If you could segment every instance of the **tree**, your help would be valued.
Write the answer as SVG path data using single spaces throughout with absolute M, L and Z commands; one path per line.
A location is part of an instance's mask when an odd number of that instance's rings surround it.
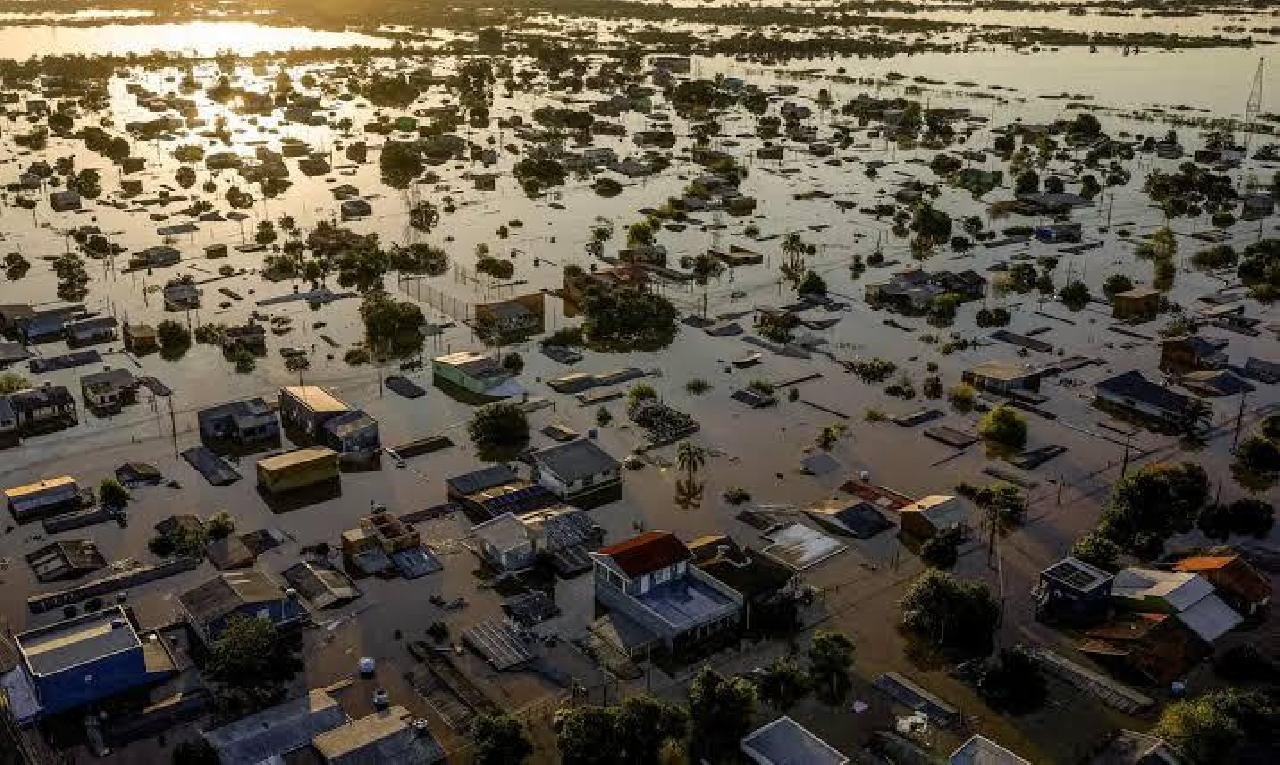
M 117 479 L 109 477 L 102 480 L 99 486 L 99 500 L 104 507 L 119 509 L 127 505 L 130 498 L 129 493 Z
M 941 569 L 952 569 L 958 560 L 958 548 L 963 539 L 963 530 L 958 526 L 952 526 L 940 530 L 922 544 L 920 550 L 920 556 L 923 561 L 934 568 Z
M 1119 547 L 1105 536 L 1095 531 L 1087 534 L 1076 540 L 1070 550 L 1070 555 L 1084 562 L 1105 570 L 1115 571 L 1119 568 L 1118 559 L 1121 552 Z
M 1140 257 L 1158 262 L 1165 261 L 1171 261 L 1177 253 L 1177 243 L 1174 233 L 1166 226 L 1155 231 L 1149 240 L 1139 245 L 1135 253 Z
M 417 354 L 421 349 L 423 341 L 422 326 L 426 320 L 418 305 L 405 301 L 398 301 L 379 288 L 365 294 L 359 310 L 365 329 L 366 342 L 380 358 L 403 358 Z
M 1015 181 L 1015 193 L 1020 195 L 1036 193 L 1039 189 L 1040 181 L 1038 174 L 1033 170 L 1028 169 L 1018 174 Z
M 1231 534 L 1253 536 L 1260 539 L 1265 538 L 1274 524 L 1274 509 L 1270 502 L 1253 498 L 1241 498 L 1229 504 L 1214 503 L 1206 506 L 1201 510 L 1197 519 L 1197 525 L 1204 534 L 1211 539 L 1226 540 Z
M 496 402 L 478 409 L 473 415 L 468 427 L 469 434 L 474 444 L 482 451 L 523 445 L 529 438 L 529 424 L 524 410 L 514 403 L 504 402 Z
M 810 676 L 792 659 L 780 657 L 765 667 L 757 682 L 758 691 L 762 700 L 779 711 L 785 712 L 807 695 L 811 688 Z
M 1078 280 L 1074 280 L 1060 289 L 1059 294 L 1059 298 L 1063 304 L 1073 311 L 1078 311 L 1085 307 L 1091 298 L 1089 290 L 1086 284 Z
M 1190 398 L 1182 409 L 1175 424 L 1178 433 L 1184 438 L 1191 442 L 1199 441 L 1211 424 L 1213 412 L 1211 405 L 1199 398 Z
M 825 426 L 820 432 L 816 439 L 816 443 L 819 448 L 824 451 L 830 451 L 838 441 L 840 434 L 840 429 L 836 426 Z
M 583 327 L 585 337 L 598 349 L 621 351 L 656 351 L 669 345 L 677 333 L 676 310 L 670 301 L 660 295 L 631 289 L 614 289 L 588 292 L 583 308 L 585 316 Z
M 1001 650 L 997 659 L 987 664 L 977 686 L 980 695 L 995 710 L 1012 714 L 1025 714 L 1043 707 L 1047 696 L 1046 682 L 1038 662 L 1023 648 L 1015 647 Z
M 851 687 L 850 672 L 854 663 L 855 647 L 851 639 L 842 633 L 824 630 L 820 630 L 815 633 L 809 649 L 810 673 L 815 690 L 819 698 L 829 705 L 836 706 L 844 701 Z
M 181 356 L 190 346 L 192 342 L 192 336 L 190 330 L 184 325 L 171 319 L 167 319 L 160 322 L 157 326 L 157 341 L 165 358 L 172 359 Z
M 627 394 L 627 408 L 628 412 L 634 411 L 642 402 L 659 399 L 656 389 L 651 385 L 647 383 L 637 383 L 629 388 Z
M 1280 447 L 1274 441 L 1257 434 L 1248 437 L 1237 446 L 1234 466 L 1241 471 L 1260 476 L 1270 475 L 1280 472 Z
M 1207 473 L 1201 466 L 1188 461 L 1178 464 L 1160 463 L 1146 465 L 1117 482 L 1113 487 L 1112 495 L 1100 518 L 1097 532 L 1123 550 L 1145 558 L 1157 557 L 1163 549 L 1164 542 L 1172 533 L 1190 531 L 1208 497 L 1209 485 Z
M 1027 437 L 1027 427 L 1025 419 L 1011 407 L 1002 404 L 993 408 L 980 419 L 978 426 L 978 435 L 990 445 L 1014 451 L 1022 449 L 1025 445 Z
M 1168 742 L 1189 765 L 1208 765 L 1212 763 L 1230 762 L 1239 746 L 1248 739 L 1270 736 L 1267 717 L 1277 711 L 1265 697 L 1255 693 L 1232 690 L 1211 691 L 1197 698 L 1177 701 L 1166 707 L 1152 733 Z
M 505 370 L 513 374 L 519 374 L 523 369 L 524 365 L 524 361 L 520 354 L 515 352 L 507 353 L 503 358 L 502 365 Z
M 209 538 L 213 540 L 217 540 L 225 538 L 235 531 L 235 523 L 233 518 L 225 511 L 220 511 L 211 516 L 205 523 L 205 530 Z
M 797 292 L 801 295 L 815 295 L 819 296 L 827 294 L 827 287 L 826 282 L 814 270 L 809 270 L 797 287 Z
M 30 387 L 30 382 L 27 378 L 20 374 L 11 372 L 0 373 L 0 395 L 7 395 Z
M 954 408 L 961 412 L 967 412 L 971 410 L 977 395 L 976 390 L 971 386 L 965 383 L 961 383 L 952 387 L 948 392 L 948 399 Z
M 236 613 L 229 618 L 216 638 L 210 643 L 206 674 L 217 683 L 219 704 L 232 713 L 251 711 L 276 703 L 284 696 L 287 681 L 302 667 L 292 643 L 281 638 L 274 623 L 268 619 L 252 617 Z
M 1133 282 L 1127 275 L 1117 273 L 1109 276 L 1105 281 L 1102 288 L 1105 297 L 1109 300 L 1114 298 L 1117 294 L 1129 291 L 1134 287 Z
M 1231 531 L 1239 535 L 1248 535 L 1261 539 L 1268 535 L 1274 524 L 1274 509 L 1271 503 L 1256 498 L 1242 498 L 1231 503 L 1228 507 L 1228 515 Z
M 688 480 L 692 483 L 698 470 L 705 466 L 707 454 L 704 448 L 686 440 L 681 443 L 677 451 L 677 464 L 680 469 L 686 471 L 688 475 Z
M 806 272 L 805 255 L 810 251 L 810 247 L 804 242 L 798 232 L 793 231 L 786 234 L 781 244 L 781 248 L 784 258 L 780 266 L 783 277 L 793 285 L 798 287 Z
M 556 714 L 553 725 L 557 738 L 557 745 L 563 765 L 603 765 L 615 761 L 621 749 L 616 739 L 617 713 L 613 707 L 588 706 L 563 710 Z
M 629 697 L 616 708 L 613 730 L 615 743 L 620 756 L 608 762 L 624 765 L 648 765 L 657 761 L 660 752 L 667 742 L 684 740 L 688 726 L 688 715 L 682 707 L 645 695 Z
M 992 636 L 999 617 L 999 606 L 986 585 L 980 582 L 967 582 L 937 570 L 928 570 L 912 583 L 900 603 L 905 626 L 941 649 L 967 655 L 985 655 L 990 651 Z
M 472 727 L 472 739 L 474 743 L 473 760 L 477 765 L 519 765 L 527 760 L 533 752 L 533 747 L 519 721 L 510 716 L 485 714 L 476 718 Z
M 997 481 L 979 488 L 966 483 L 957 486 L 958 492 L 972 500 L 986 514 L 988 522 L 1009 527 L 1018 525 L 1026 512 L 1026 499 L 1017 486 L 1003 481 Z
M 757 705 L 756 690 L 747 680 L 739 678 L 727 678 L 705 665 L 694 678 L 688 688 L 689 708 L 691 728 L 691 749 L 695 759 L 700 758 L 713 763 L 735 763 L 740 740 L 751 730 Z

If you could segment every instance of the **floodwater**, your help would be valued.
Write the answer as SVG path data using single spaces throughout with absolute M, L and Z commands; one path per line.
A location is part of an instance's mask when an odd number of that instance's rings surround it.
M 170 240 L 185 253 L 180 266 L 122 275 L 119 263 L 91 261 L 88 308 L 133 322 L 240 323 L 256 310 L 293 320 L 291 333 L 269 337 L 269 352 L 252 374 L 236 374 L 218 351 L 197 344 L 179 361 L 110 353 L 107 362 L 157 377 L 175 390 L 171 402 L 149 398 L 109 419 L 83 413 L 80 426 L 0 452 L 0 486 L 69 472 L 92 485 L 126 460 L 150 461 L 181 486 L 138 489 L 125 528 L 107 525 L 62 535 L 95 538 L 109 560 L 146 559 L 152 524 L 171 513 L 230 511 L 241 530 L 280 528 L 290 541 L 259 563 L 276 572 L 295 561 L 301 546 L 337 540 L 375 502 L 404 513 L 444 501 L 444 479 L 477 466 L 463 427 L 473 408 L 432 388 L 426 397 L 408 401 L 380 388 L 378 369 L 345 365 L 342 352 L 362 337 L 354 299 L 312 309 L 300 302 L 261 308 L 253 303 L 306 285 L 261 280 L 262 253 L 234 251 L 227 260 L 203 260 L 204 244 L 246 242 L 261 221 L 293 216 L 303 231 L 338 214 L 331 187 L 352 183 L 372 203 L 374 215 L 347 225 L 391 243 L 426 241 L 446 248 L 453 268 L 440 278 L 387 283 L 401 297 L 419 296 L 430 321 L 456 321 L 460 305 L 560 286 L 563 265 L 600 266 L 584 249 L 592 225 L 607 221 L 616 231 L 605 252 L 613 254 L 643 207 L 659 207 L 703 171 L 686 160 L 688 125 L 658 100 L 681 136 L 670 171 L 629 182 L 617 198 L 599 198 L 587 178 L 573 177 L 547 197 L 531 201 L 509 175 L 517 157 L 501 148 L 525 142 L 499 127 L 457 131 L 475 143 L 500 149 L 496 165 L 453 161 L 431 168 L 440 180 L 403 193 L 380 183 L 376 149 L 366 165 L 347 164 L 340 149 L 352 140 L 382 141 L 358 131 L 379 110 L 320 91 L 331 118 L 350 117 L 355 133 L 235 115 L 195 93 L 203 117 L 223 116 L 242 151 L 294 137 L 333 157 L 334 172 L 310 179 L 292 168 L 290 190 L 268 201 L 233 174 L 197 168 L 192 189 L 177 188 L 172 151 L 185 142 L 220 148 L 199 136 L 172 136 L 136 147 L 146 199 L 167 185 L 175 196 L 203 196 L 225 213 L 224 192 L 238 184 L 259 197 L 246 221 L 199 222 L 199 230 Z M 1001 640 L 1062 640 L 1025 619 L 1035 575 L 1092 525 L 1125 451 L 1089 403 L 1092 382 L 1131 368 L 1153 373 L 1159 353 L 1152 343 L 1114 332 L 1105 305 L 1074 312 L 1033 295 L 990 295 L 985 303 L 1011 309 L 1013 332 L 1037 331 L 1060 352 L 1018 357 L 1014 347 L 990 341 L 946 356 L 922 337 L 987 337 L 973 322 L 979 304 L 964 305 L 949 329 L 874 311 L 861 299 L 866 285 L 913 261 L 906 240 L 893 237 L 890 224 L 855 209 L 888 199 L 907 180 L 935 181 L 924 149 L 900 150 L 861 134 L 833 166 L 791 143 L 783 161 L 755 160 L 755 119 L 736 111 L 722 115 L 714 146 L 748 159 L 742 190 L 760 200 L 752 217 L 694 213 L 685 230 L 659 232 L 670 259 L 736 244 L 765 254 L 766 264 L 729 271 L 706 286 L 659 286 L 686 313 L 736 315 L 749 332 L 752 308 L 789 304 L 795 297 L 777 278 L 780 236 L 796 230 L 817 248 L 809 263 L 847 306 L 808 317 L 841 319 L 818 335 L 834 359 L 890 358 L 919 385 L 932 362 L 948 388 L 968 365 L 991 358 L 1041 364 L 1080 353 L 1100 361 L 1045 385 L 1056 420 L 1032 418 L 1029 447 L 1058 444 L 1070 450 L 1028 476 L 1032 519 L 1003 542 L 994 570 L 978 542 L 969 544 L 959 570 L 1000 587 L 1009 615 Z M 868 408 L 896 415 L 945 402 L 895 399 L 857 379 L 824 354 L 804 360 L 772 355 L 745 372 L 728 364 L 756 348 L 683 325 L 674 345 L 658 353 L 587 354 L 578 369 L 592 373 L 629 365 L 656 372 L 650 381 L 668 403 L 699 418 L 702 428 L 694 440 L 712 449 L 700 508 L 683 509 L 674 502 L 673 446 L 654 452 L 654 463 L 628 475 L 623 500 L 591 512 L 613 542 L 641 528 L 666 528 L 686 537 L 723 530 L 756 547 L 763 541 L 720 496 L 728 486 L 746 487 L 757 504 L 805 506 L 862 469 L 875 481 L 914 494 L 944 492 L 995 464 L 976 446 L 961 454 L 894 424 L 863 422 Z M 1139 117 L 1142 107 L 1184 105 L 1217 117 L 1241 112 L 1259 54 L 1235 49 L 1140 53 L 1069 49 L 1028 55 L 1003 50 L 841 60 L 767 67 L 720 57 L 696 62 L 699 76 L 733 75 L 764 86 L 795 85 L 806 103 L 827 87 L 837 105 L 865 91 L 972 109 L 965 149 L 990 147 L 992 125 L 1046 122 L 1080 103 L 1096 109 L 1108 133 L 1162 134 L 1171 126 Z M 385 445 L 444 431 L 457 447 L 373 471 L 344 473 L 340 497 L 273 514 L 254 489 L 253 456 L 240 461 L 244 480 L 227 487 L 210 487 L 176 453 L 197 443 L 195 410 L 229 399 L 262 395 L 299 381 L 324 385 L 379 420 Z M 499 615 L 500 596 L 472 574 L 478 563 L 465 546 L 467 519 L 451 516 L 418 527 L 446 562 L 446 571 L 415 582 L 363 580 L 364 596 L 310 635 L 320 650 L 308 670 L 318 678 L 347 675 L 362 654 L 408 669 L 404 645 L 436 620 L 448 619 L 455 641 L 462 627 Z M 859 643 L 859 673 L 905 669 L 970 710 L 979 702 L 940 668 L 912 665 L 893 626 L 894 602 L 920 563 L 889 537 L 849 545 L 850 550 L 804 576 L 827 593 L 809 620 L 849 630 Z M 75 156 L 77 168 L 101 168 L 104 197 L 81 214 L 52 213 L 43 194 L 34 211 L 16 207 L 11 192 L 0 207 L 0 252 L 21 251 L 34 265 L 25 279 L 0 283 L 0 303 L 52 301 L 57 281 L 41 259 L 64 252 L 69 228 L 94 224 L 129 251 L 162 243 L 157 227 L 177 223 L 186 201 L 144 206 L 120 199 L 117 170 L 74 140 L 52 138 L 40 157 Z M 1097 296 L 1105 276 L 1122 271 L 1148 283 L 1152 272 L 1118 231 L 1148 234 L 1164 221 L 1139 188 L 1146 172 L 1179 164 L 1139 154 L 1130 186 L 1112 189 L 1075 216 L 1103 247 L 1072 256 L 1036 242 L 933 255 L 924 268 L 979 271 L 1017 260 L 1058 255 L 1055 284 L 1081 277 Z M 242 52 L 319 45 L 372 45 L 372 37 L 220 24 L 4 29 L 0 35 L 53 34 L 66 51 L 81 43 L 100 53 L 168 49 L 209 54 L 233 44 Z M 560 697 L 566 675 L 598 683 L 590 662 L 563 643 L 548 652 L 561 677 L 494 673 L 469 656 L 466 665 L 507 709 L 522 709 Z M 26 613 L 25 596 L 55 587 L 36 583 L 21 558 L 44 540 L 34 523 L 0 534 L 0 613 L 16 629 L 50 620 Z M 544 381 L 571 371 L 524 343 L 524 385 L 555 405 L 531 415 L 535 446 L 551 444 L 538 430 L 555 421 L 583 433 L 596 426 L 596 409 L 550 391 Z M 1133 438 L 1135 462 L 1190 457 L 1226 477 L 1237 400 L 1214 402 L 1217 428 L 1204 450 L 1188 455 L 1170 438 L 1142 432 Z M 1054 741 L 1041 730 L 978 711 L 984 729 L 1036 762 L 1073 760 L 1081 741 Z M 1181 266 L 1169 298 L 1186 306 L 1231 284 L 1185 265 L 1207 220 L 1175 220 Z M 125 88 L 136 82 L 162 94 L 177 88 L 178 72 L 134 70 L 112 77 L 110 117 L 116 125 L 152 117 Z M 212 573 L 208 567 L 129 593 L 149 626 L 174 618 L 173 595 Z M 795 400 L 756 412 L 729 398 L 752 379 L 788 380 L 814 374 Z M 589 576 L 556 585 L 563 616 L 544 629 L 581 637 L 592 608 Z M 537 88 L 496 97 L 490 116 L 504 119 L 549 104 L 583 107 L 596 94 L 545 93 Z M 823 427 L 836 422 L 850 429 L 832 451 L 842 470 L 819 478 L 798 473 L 798 463 Z M 183 273 L 204 282 L 204 306 L 190 315 L 164 313 L 152 289 Z M 10 114 L 0 127 L 0 180 L 11 182 L 37 155 L 15 146 L 10 137 L 30 129 L 25 116 Z M 997 228 L 1039 222 L 1019 215 L 993 221 L 967 192 L 943 186 L 935 206 Z M 515 262 L 514 286 L 474 279 L 474 252 L 480 243 Z M 631 452 L 641 440 L 612 402 L 613 425 L 599 429 L 599 442 L 616 457 Z M 456 206 L 429 235 L 408 228 L 407 206 L 416 198 Z M 1279 357 L 1272 333 L 1252 337 L 1208 330 L 1231 340 L 1231 360 Z M 468 328 L 458 325 L 428 340 L 423 356 L 479 346 Z M 829 710 L 815 713 L 817 730 L 842 746 L 855 743 L 847 719 Z M 1278 403 L 1274 387 L 1262 386 L 1246 403 L 1246 429 Z M 1228 228 L 1227 239 L 1240 246 L 1275 231 L 1275 219 Z M 311 349 L 311 370 L 289 373 L 277 351 L 287 345 Z M 236 83 L 264 92 L 277 71 L 238 69 Z M 854 276 L 851 260 L 871 253 L 879 240 L 889 263 Z M 435 594 L 469 600 L 462 612 L 445 613 L 427 600 Z M 317 64 L 290 71 L 296 87 L 307 72 L 323 84 L 333 68 Z M 813 122 L 825 136 L 846 119 L 816 108 Z M 749 652 L 715 661 L 738 671 L 764 662 Z M 467 173 L 499 173 L 496 192 L 477 191 Z M 1235 175 L 1269 179 L 1277 167 L 1252 161 Z M 618 120 L 634 133 L 660 118 L 631 112 Z M 79 368 L 40 377 L 78 391 Z M 593 144 L 635 154 L 630 138 L 601 136 Z M 436 87 L 413 107 L 441 106 L 456 97 Z M 548 331 L 567 324 L 560 301 L 549 297 Z M 219 71 L 207 61 L 193 70 L 202 87 L 215 82 Z M 1278 310 L 1249 302 L 1248 313 L 1269 326 Z M 971 428 L 977 415 L 946 411 L 943 423 Z M 710 392 L 696 396 L 684 387 L 693 377 L 711 382 Z M 1089 732 L 1113 721 L 1096 711 L 1085 713 Z M 1189 151 L 1202 141 L 1196 130 L 1178 128 Z M 457 62 L 437 58 L 433 73 L 449 73 Z M 873 160 L 889 163 L 870 179 L 864 169 Z M 658 687 L 678 694 L 678 681 L 659 677 Z M 1280 100 L 1273 77 L 1263 102 Z M 38 349 L 42 356 L 65 350 L 55 343 Z M 1225 500 L 1243 492 L 1227 479 Z M 430 388 L 429 371 L 408 374 Z M 1050 165 L 1070 176 L 1071 160 Z M 217 279 L 224 264 L 238 273 Z
M 281 27 L 249 22 L 213 21 L 201 22 L 154 24 L 111 24 L 77 27 L 46 25 L 0 27 L 0 57 L 19 60 L 49 55 L 127 55 L 164 51 L 209 58 L 221 51 L 233 49 L 243 55 L 294 49 L 361 46 L 377 48 L 390 47 L 392 42 L 384 38 L 356 33 L 322 31 L 298 27 Z

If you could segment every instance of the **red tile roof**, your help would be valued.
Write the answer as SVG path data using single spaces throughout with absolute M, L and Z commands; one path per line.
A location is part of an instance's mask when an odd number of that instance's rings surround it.
M 650 531 L 624 541 L 598 549 L 598 554 L 610 557 L 618 568 L 631 578 L 661 569 L 689 559 L 691 555 L 686 545 L 670 532 Z
M 1176 571 L 1202 574 L 1216 587 L 1240 598 L 1249 603 L 1262 603 L 1269 599 L 1272 591 L 1269 580 L 1237 554 L 1229 556 L 1198 556 L 1186 558 L 1177 562 L 1174 567 Z

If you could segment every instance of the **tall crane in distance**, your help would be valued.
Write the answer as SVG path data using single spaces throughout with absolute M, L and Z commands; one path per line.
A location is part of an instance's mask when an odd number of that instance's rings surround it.
M 1250 147 L 1253 132 L 1254 124 L 1262 112 L 1263 98 L 1263 79 L 1265 58 L 1260 58 L 1252 83 L 1251 90 L 1246 103 L 1244 119 L 1244 144 L 1246 156 Z

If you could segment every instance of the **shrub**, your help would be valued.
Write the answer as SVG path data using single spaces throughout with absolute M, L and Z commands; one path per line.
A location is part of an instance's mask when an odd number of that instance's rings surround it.
M 122 508 L 128 503 L 130 496 L 128 492 L 118 480 L 109 477 L 103 479 L 99 486 L 99 500 L 103 506 L 111 508 Z
M 478 448 L 485 449 L 519 446 L 529 440 L 529 426 L 525 412 L 516 403 L 498 402 L 482 407 L 475 412 L 468 426 L 469 435 Z
M 1027 425 L 1024 417 L 1007 405 L 999 405 L 983 416 L 978 425 L 978 433 L 988 444 L 1013 450 L 1019 450 L 1024 447 L 1027 439 Z

